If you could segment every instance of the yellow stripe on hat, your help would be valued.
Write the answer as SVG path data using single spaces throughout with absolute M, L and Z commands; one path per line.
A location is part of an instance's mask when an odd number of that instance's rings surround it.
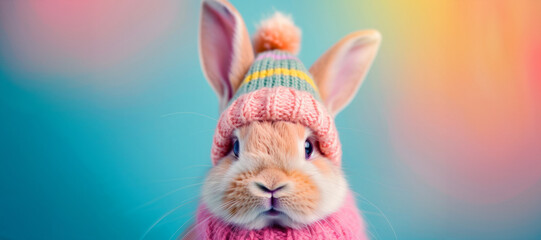
M 254 80 L 267 77 L 270 76 L 277 75 L 281 75 L 297 77 L 305 81 L 311 85 L 314 89 L 317 92 L 317 88 L 313 80 L 304 72 L 299 70 L 293 69 L 279 68 L 275 68 L 277 69 L 271 69 L 263 70 L 256 72 L 253 73 L 249 75 L 243 80 L 242 85 Z

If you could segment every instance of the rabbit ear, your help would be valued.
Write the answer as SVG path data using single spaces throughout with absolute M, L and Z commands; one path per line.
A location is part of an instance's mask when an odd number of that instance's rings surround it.
M 352 100 L 368 71 L 372 62 L 376 55 L 381 39 L 379 32 L 371 30 L 366 31 L 361 31 L 350 34 L 338 42 L 325 53 L 313 64 L 309 70 L 313 77 L 320 91 L 323 102 L 334 116 L 347 105 Z
M 200 28 L 199 43 L 200 58 L 204 73 L 207 79 L 217 94 L 220 100 L 221 110 L 233 96 L 241 81 L 254 59 L 254 55 L 251 42 L 243 20 L 239 13 L 230 3 L 225 0 L 204 0 L 202 4 L 202 8 Z

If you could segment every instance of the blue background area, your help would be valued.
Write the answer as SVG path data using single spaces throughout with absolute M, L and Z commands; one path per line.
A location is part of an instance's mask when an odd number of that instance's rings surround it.
M 185 20 L 173 23 L 173 28 L 129 58 L 110 66 L 83 70 L 70 70 L 71 66 L 66 66 L 66 71 L 42 71 L 16 67 L 10 42 L 0 37 L 0 158 L 0 239 L 139 239 L 164 214 L 178 207 L 149 231 L 146 239 L 169 239 L 179 234 L 192 221 L 202 181 L 210 166 L 209 152 L 218 113 L 217 99 L 200 70 L 197 48 L 199 3 L 182 4 L 178 10 Z M 523 223 L 507 226 L 489 220 L 502 217 L 491 214 L 492 208 L 465 203 L 447 196 L 422 181 L 395 157 L 388 132 L 386 102 L 391 101 L 385 87 L 389 84 L 384 73 L 392 70 L 389 65 L 383 67 L 383 63 L 392 61 L 383 41 L 382 51 L 356 98 L 336 119 L 343 145 L 343 166 L 352 189 L 360 195 L 357 200 L 367 220 L 368 228 L 374 239 L 442 239 L 480 239 L 486 237 L 493 239 L 533 239 L 541 233 L 539 216 L 526 216 Z M 333 22 L 333 14 L 323 14 L 332 3 L 322 3 L 319 7 L 306 9 L 313 1 L 277 1 L 272 3 L 249 1 L 233 1 L 253 34 L 255 28 L 252 23 L 271 13 L 273 8 L 260 7 L 264 4 L 292 14 L 303 31 L 302 51 L 298 56 L 309 66 L 330 46 L 348 33 L 359 29 L 377 28 L 379 23 L 360 17 L 358 22 Z

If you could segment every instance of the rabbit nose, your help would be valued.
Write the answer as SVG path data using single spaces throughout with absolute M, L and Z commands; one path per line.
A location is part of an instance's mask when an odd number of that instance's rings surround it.
M 281 190 L 285 188 L 287 184 L 286 183 L 279 185 L 275 187 L 270 188 L 264 184 L 259 182 L 255 182 L 255 184 L 258 188 L 260 190 L 267 193 L 271 193 L 272 194 Z

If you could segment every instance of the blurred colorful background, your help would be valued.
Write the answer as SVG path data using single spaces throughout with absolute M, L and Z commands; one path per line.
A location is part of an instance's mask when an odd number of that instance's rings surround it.
M 197 49 L 197 38 L 200 2 L 169 0 L 78 0 L 18 0 L 0 2 L 0 239 L 173 239 L 191 223 L 203 177 L 210 166 L 209 151 L 218 112 L 217 99 L 201 73 Z M 372 239 L 541 239 L 541 0 L 450 0 L 320 1 L 308 0 L 248 1 L 232 0 L 253 34 L 256 22 L 278 10 L 291 14 L 304 33 L 300 58 L 309 66 L 329 47 L 349 32 L 369 28 L 378 29 L 383 37 L 380 53 L 356 98 L 336 119 L 343 144 L 345 172 L 367 220 Z

